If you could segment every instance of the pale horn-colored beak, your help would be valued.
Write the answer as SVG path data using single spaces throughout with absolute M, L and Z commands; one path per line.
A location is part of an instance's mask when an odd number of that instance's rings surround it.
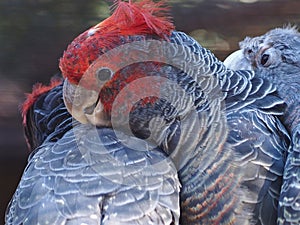
M 99 94 L 97 91 L 91 90 L 86 89 L 80 86 L 74 85 L 72 84 L 66 79 L 63 86 L 63 96 L 64 102 L 68 111 L 72 116 L 74 118 L 78 121 L 83 124 L 88 124 L 88 123 L 99 126 L 110 126 L 111 124 L 110 120 L 103 110 L 103 106 L 99 99 Z
M 243 50 L 237 50 L 228 56 L 224 61 L 224 65 L 228 68 L 232 70 L 253 70 L 252 66 L 248 59 L 247 59 L 243 53 Z

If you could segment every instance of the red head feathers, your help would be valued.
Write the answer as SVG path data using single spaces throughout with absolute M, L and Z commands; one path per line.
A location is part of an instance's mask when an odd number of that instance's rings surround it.
M 68 47 L 60 61 L 60 68 L 64 77 L 68 78 L 69 82 L 77 85 L 86 70 L 100 55 L 113 48 L 120 45 L 120 38 L 123 37 L 137 35 L 152 35 L 166 40 L 174 28 L 174 25 L 168 20 L 170 19 L 167 15 L 169 8 L 164 6 L 163 2 L 156 3 L 149 0 L 143 0 L 139 2 L 134 2 L 130 0 L 128 2 L 117 0 L 114 6 L 114 11 L 111 16 L 95 26 L 86 31 L 77 37 Z

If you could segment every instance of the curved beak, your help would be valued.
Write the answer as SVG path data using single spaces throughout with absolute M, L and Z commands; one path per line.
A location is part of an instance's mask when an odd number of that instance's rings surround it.
M 250 62 L 245 56 L 243 52 L 243 50 L 237 50 L 228 56 L 224 61 L 224 65 L 228 68 L 232 70 L 253 70 L 252 66 Z
M 75 85 L 71 84 L 67 79 L 64 81 L 63 92 L 63 99 L 67 109 L 70 114 L 77 120 L 81 123 L 85 124 L 89 123 L 98 126 L 110 126 L 111 123 L 109 118 L 104 111 L 103 105 L 99 100 L 99 94 L 97 91 L 91 90 L 86 89 L 80 86 Z

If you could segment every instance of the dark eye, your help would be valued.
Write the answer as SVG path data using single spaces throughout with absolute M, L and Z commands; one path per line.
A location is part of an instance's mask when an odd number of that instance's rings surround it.
M 107 68 L 101 68 L 96 72 L 96 76 L 98 80 L 102 82 L 105 81 L 109 80 L 112 76 L 113 75 L 113 71 L 111 69 Z
M 270 65 L 269 64 L 268 62 L 269 58 L 269 55 L 267 54 L 263 54 L 261 58 L 261 65 L 266 66 Z

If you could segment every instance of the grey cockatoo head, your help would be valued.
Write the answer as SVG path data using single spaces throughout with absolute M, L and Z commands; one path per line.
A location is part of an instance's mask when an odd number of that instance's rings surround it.
M 243 69 L 247 69 L 254 70 L 258 76 L 269 79 L 271 81 L 276 84 L 290 80 L 294 82 L 298 79 L 300 70 L 300 34 L 295 27 L 290 26 L 283 28 L 278 28 L 271 30 L 265 34 L 257 37 L 252 38 L 246 37 L 240 44 L 240 49 L 229 56 L 224 62 L 226 66 L 234 70 Z

